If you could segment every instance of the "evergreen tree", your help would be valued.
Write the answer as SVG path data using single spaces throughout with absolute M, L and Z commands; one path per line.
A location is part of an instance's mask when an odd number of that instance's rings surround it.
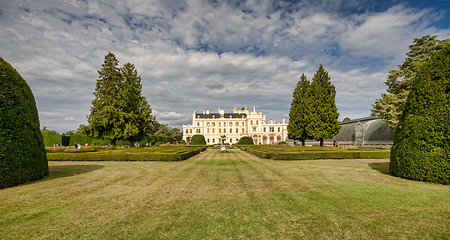
M 288 132 L 288 136 L 290 139 L 299 140 L 302 142 L 302 146 L 305 146 L 305 140 L 309 138 L 306 129 L 308 122 L 307 106 L 306 106 L 305 102 L 308 96 L 308 91 L 310 84 L 305 75 L 303 73 L 299 81 L 298 81 L 297 85 L 293 93 L 293 99 L 291 103 L 291 106 L 289 114 L 289 123 L 287 127 Z
M 96 88 L 94 94 L 95 98 L 92 102 L 91 112 L 88 118 L 88 121 L 90 125 L 90 135 L 95 138 L 101 138 L 110 140 L 112 145 L 115 146 L 117 140 L 123 136 L 123 127 L 125 123 L 125 114 L 123 111 L 123 101 L 121 101 L 122 97 L 120 96 L 123 86 L 123 79 L 119 68 L 117 67 L 119 62 L 113 53 L 109 52 L 105 57 L 104 64 L 102 64 L 102 69 L 98 71 L 99 75 L 99 79 L 97 79 Z
M 377 99 L 373 105 L 372 114 L 385 120 L 391 128 L 395 128 L 398 123 L 399 118 L 402 112 L 410 90 L 411 81 L 415 78 L 415 76 L 425 62 L 437 51 L 444 48 L 445 46 L 450 45 L 450 39 L 448 39 L 441 41 L 435 38 L 438 36 L 427 35 L 420 38 L 415 38 L 413 44 L 409 46 L 410 51 L 406 54 L 407 56 L 402 65 L 398 65 L 399 70 L 390 70 L 388 77 L 385 83 L 388 87 L 387 92 L 389 94 L 382 94 L 381 98 Z
M 307 93 L 308 97 L 306 98 L 305 105 L 307 108 L 306 112 L 308 113 L 308 124 L 306 127 L 306 134 L 312 138 L 320 141 L 320 146 L 323 146 L 323 139 L 329 139 L 336 135 L 339 131 L 340 127 L 338 119 L 339 115 L 335 102 L 335 97 L 336 93 L 334 85 L 332 85 L 328 74 L 321 64 L 313 78 L 311 84 Z
M 121 70 L 123 81 L 123 86 L 120 92 L 123 102 L 122 106 L 124 114 L 124 130 L 123 139 L 128 140 L 131 148 L 134 144 L 132 142 L 141 140 L 148 134 L 152 127 L 155 118 L 151 114 L 152 110 L 145 97 L 142 96 L 142 89 L 141 78 L 138 74 L 134 65 L 127 62 Z
M 425 181 L 440 183 L 450 185 L 450 179 L 450 71 L 450 46 L 447 47 L 433 55 L 431 59 L 424 64 L 411 83 L 411 89 L 398 125 L 395 130 L 395 141 L 391 153 L 390 164 L 389 168 L 391 173 L 397 176 L 414 180 Z

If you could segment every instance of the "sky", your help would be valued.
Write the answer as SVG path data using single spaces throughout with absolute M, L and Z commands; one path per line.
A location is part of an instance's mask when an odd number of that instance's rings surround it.
M 111 51 L 119 61 L 119 68 L 128 62 L 133 63 L 142 79 L 143 93 L 149 103 L 158 122 L 182 129 L 182 124 L 191 124 L 193 111 L 201 112 L 206 109 L 215 114 L 219 107 L 230 113 L 235 108 L 255 108 L 269 119 L 279 122 L 288 117 L 293 91 L 303 72 L 310 82 L 321 63 L 327 71 L 336 90 L 336 104 L 342 121 L 346 116 L 352 119 L 370 116 L 373 102 L 386 92 L 385 82 L 389 71 L 404 61 L 408 47 L 417 38 L 427 35 L 437 35 L 440 40 L 450 38 L 450 0 L 403 1 L 399 0 L 250 0 L 246 1 L 196 0 L 44 0 L 5 0 L 0 2 L 0 57 L 9 62 L 29 84 L 36 100 L 41 126 L 61 133 L 77 129 L 80 124 L 86 124 L 94 96 L 95 85 L 106 54 Z

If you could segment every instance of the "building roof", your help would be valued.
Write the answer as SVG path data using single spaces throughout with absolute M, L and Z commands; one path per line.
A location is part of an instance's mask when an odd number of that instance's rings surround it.
M 223 116 L 223 118 L 235 119 L 239 119 L 246 118 L 247 116 L 247 114 L 245 113 L 224 113 Z M 217 113 L 212 113 L 214 114 L 196 114 L 196 118 L 205 119 L 217 119 L 222 117 L 221 114 Z

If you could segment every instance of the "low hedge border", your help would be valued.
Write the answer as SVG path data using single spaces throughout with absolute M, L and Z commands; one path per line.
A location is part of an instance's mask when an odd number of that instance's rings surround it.
M 206 147 L 192 147 L 175 149 L 177 148 L 166 148 L 163 147 L 159 148 L 144 149 L 120 150 L 101 150 L 90 152 L 82 151 L 84 152 L 71 151 L 48 153 L 47 157 L 49 161 L 180 161 L 185 160 L 193 156 L 198 154 L 202 151 L 206 150 Z
M 358 148 L 356 149 L 342 149 L 324 148 L 321 150 L 317 148 L 301 147 L 302 148 L 294 147 L 284 148 L 280 149 L 279 147 L 251 147 L 245 146 L 240 148 L 263 159 L 286 160 L 304 160 L 327 159 L 384 159 L 390 157 L 390 150 L 379 150 Z

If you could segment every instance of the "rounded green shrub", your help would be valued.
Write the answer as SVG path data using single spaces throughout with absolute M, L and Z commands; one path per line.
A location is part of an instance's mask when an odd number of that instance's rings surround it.
M 240 145 L 254 145 L 253 138 L 248 136 L 243 136 L 245 137 L 242 137 L 239 139 L 237 144 Z
M 450 183 L 450 45 L 434 54 L 431 59 L 425 63 L 417 74 L 411 85 L 411 89 L 398 125 L 395 130 L 395 139 L 391 154 L 389 170 L 392 174 L 400 177 L 415 180 L 439 183 L 449 185 Z
M 194 145 L 206 145 L 206 142 L 204 136 L 202 135 L 196 134 L 198 135 L 194 135 L 191 139 L 191 143 L 189 144 Z
M 3 188 L 19 184 L 27 181 L 40 179 L 49 173 L 47 159 L 42 135 L 40 131 L 39 120 L 35 100 L 30 88 L 26 82 L 12 66 L 0 57 L 0 188 Z

